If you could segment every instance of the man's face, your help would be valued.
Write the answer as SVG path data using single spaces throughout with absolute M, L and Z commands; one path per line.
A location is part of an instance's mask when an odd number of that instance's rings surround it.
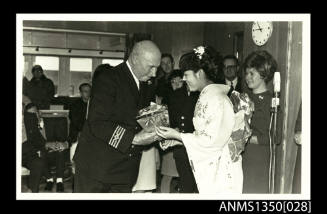
M 91 92 L 91 88 L 88 86 L 83 86 L 81 89 L 80 93 L 81 97 L 85 100 L 88 100 L 90 97 Z
M 234 80 L 237 76 L 237 72 L 238 68 L 236 61 L 233 59 L 225 59 L 223 64 L 224 64 L 223 70 L 225 78 L 229 80 L 230 81 Z
M 157 69 L 160 65 L 160 54 L 152 54 L 148 53 L 141 57 L 140 56 L 138 61 L 137 59 L 136 69 L 137 69 L 139 74 L 141 74 L 139 78 L 140 81 L 146 81 L 150 79 L 151 77 L 155 77 L 156 75 Z
M 43 71 L 41 70 L 35 70 L 32 74 L 34 78 L 39 79 L 40 79 L 43 74 Z
M 163 70 L 166 74 L 168 74 L 172 72 L 174 66 L 172 61 L 171 61 L 170 57 L 163 57 L 161 60 L 161 66 Z
M 183 81 L 181 77 L 177 76 L 177 77 L 172 78 L 171 83 L 172 89 L 175 90 L 181 88 L 183 85 Z

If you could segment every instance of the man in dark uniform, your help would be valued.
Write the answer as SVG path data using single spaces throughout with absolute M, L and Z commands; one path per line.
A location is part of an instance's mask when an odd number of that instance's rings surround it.
M 237 58 L 233 55 L 228 55 L 223 58 L 223 79 L 218 81 L 219 84 L 225 84 L 231 86 L 231 88 L 229 92 L 228 91 L 228 96 L 230 96 L 232 91 L 235 90 L 241 93 L 243 92 L 242 88 L 242 84 L 240 75 L 239 70 L 239 63 Z
M 81 133 L 78 139 L 78 143 L 74 157 L 76 168 L 74 184 L 74 192 L 85 193 L 115 192 L 126 193 L 130 193 L 136 181 L 144 142 L 138 140 L 144 132 L 144 130 L 138 132 L 139 127 L 135 118 L 139 110 L 143 107 L 142 96 L 142 85 L 140 81 L 146 81 L 156 75 L 157 68 L 160 64 L 161 54 L 157 46 L 152 41 L 143 41 L 136 43 L 127 61 L 106 72 L 99 72 L 97 77 L 93 82 L 91 96 L 89 103 L 88 116 Z
M 169 96 L 168 107 L 171 128 L 178 128 L 180 132 L 187 133 L 192 133 L 194 130 L 192 119 L 194 114 L 194 110 L 197 100 L 199 96 L 199 92 L 190 92 L 187 90 L 187 86 L 184 82 L 183 86 L 175 91 Z M 174 146 L 173 149 L 173 156 L 175 160 L 177 170 L 179 175 L 180 181 L 180 192 L 185 193 L 198 193 L 198 192 L 195 180 L 189 161 L 186 150 L 184 146 Z

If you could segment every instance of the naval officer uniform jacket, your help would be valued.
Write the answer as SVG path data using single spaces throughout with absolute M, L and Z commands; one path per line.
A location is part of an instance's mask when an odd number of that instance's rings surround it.
M 76 171 L 78 170 L 90 178 L 104 183 L 117 184 L 128 184 L 132 187 L 136 181 L 138 173 L 141 155 L 144 146 L 134 146 L 132 143 L 135 134 L 141 130 L 135 119 L 139 110 L 150 104 L 147 99 L 141 96 L 147 85 L 140 83 L 140 89 L 138 89 L 136 80 L 126 62 L 125 62 L 105 72 L 100 72 L 97 78 L 93 80 L 91 94 L 87 116 L 84 126 L 79 138 L 74 158 L 76 165 Z

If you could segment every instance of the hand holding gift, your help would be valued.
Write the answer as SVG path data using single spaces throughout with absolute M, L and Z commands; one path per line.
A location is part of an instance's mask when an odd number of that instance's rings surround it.
M 153 103 L 151 103 L 151 105 L 139 111 L 139 115 L 137 117 L 137 121 L 143 129 L 142 130 L 142 131 L 135 135 L 132 144 L 137 145 L 148 145 L 154 142 L 162 139 L 161 137 L 157 135 L 155 129 L 159 126 L 169 126 L 169 121 L 168 110 L 166 106 L 160 105 Z

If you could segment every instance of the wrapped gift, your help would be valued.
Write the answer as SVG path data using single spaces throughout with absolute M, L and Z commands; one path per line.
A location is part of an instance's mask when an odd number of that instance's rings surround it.
M 150 106 L 140 110 L 138 115 L 136 119 L 137 119 L 137 121 L 140 125 L 146 132 L 151 132 L 149 133 L 155 132 L 155 127 L 162 126 L 169 127 L 169 119 L 168 110 L 167 106 L 161 105 L 154 103 L 151 102 Z
M 168 109 L 167 107 L 163 105 L 159 105 L 155 103 L 151 103 L 150 106 L 140 110 L 138 116 L 136 117 L 137 121 L 139 124 L 143 129 L 134 139 L 135 142 L 139 141 L 151 143 L 162 139 L 158 136 L 157 135 L 155 131 L 155 127 L 164 126 L 169 127 L 169 122 Z

